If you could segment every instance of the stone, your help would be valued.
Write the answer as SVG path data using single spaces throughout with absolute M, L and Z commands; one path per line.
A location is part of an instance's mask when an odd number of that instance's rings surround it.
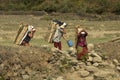
M 120 70 L 120 66 L 118 66 L 116 67 L 119 72 Z
M 103 61 L 104 60 L 108 60 L 110 58 L 107 56 L 102 56 Z
M 102 58 L 100 57 L 94 57 L 93 60 L 94 64 L 96 62 L 101 63 L 102 62 Z
M 90 52 L 94 50 L 94 44 L 90 43 L 89 43 L 87 47 L 88 47 L 88 51 Z
M 71 65 L 73 66 L 77 66 L 78 62 L 78 60 L 74 59 L 73 58 L 70 62 Z
M 117 59 L 113 59 L 113 63 L 117 66 L 119 63 Z
M 94 80 L 94 77 L 93 76 L 90 76 L 83 78 L 83 80 Z
M 107 66 L 111 65 L 107 62 L 103 62 L 98 64 L 101 66 Z
M 54 78 L 52 78 L 52 80 L 57 80 Z
M 13 75 L 16 76 L 19 74 L 16 72 L 15 71 Z
M 4 69 L 5 64 L 1 63 L 3 64 L 0 64 L 1 69 Z
M 23 80 L 29 79 L 29 76 L 27 75 L 22 75 Z
M 79 62 L 78 64 L 80 68 L 85 68 L 86 64 L 83 62 Z
M 75 57 L 76 55 L 76 49 L 72 47 L 68 47 L 70 48 L 67 50 L 68 53 L 71 57 Z
M 94 77 L 97 78 L 105 78 L 109 76 L 113 76 L 115 73 L 115 72 L 107 69 L 107 70 L 102 71 L 104 70 L 100 70 L 94 74 Z
M 89 72 L 85 70 L 80 70 L 82 71 L 79 71 L 81 77 L 88 77 L 90 73 Z
M 14 76 L 12 75 L 16 76 L 18 74 L 14 72 L 14 73 L 10 71 L 8 73 L 7 71 L 7 76 Z
M 76 70 L 75 69 L 73 66 L 70 70 L 71 74 L 72 73 Z
M 99 66 L 106 68 L 115 68 L 115 66 L 112 62 L 110 63 L 111 62 L 108 63 L 107 61 L 103 61 L 105 62 L 99 63 Z
M 101 58 L 96 52 L 93 52 L 89 53 L 90 56 L 95 57 Z
M 69 58 L 70 56 L 67 51 L 63 51 L 59 50 L 59 52 L 63 54 L 65 56 Z
M 92 65 L 96 67 L 99 66 L 99 62 L 98 64 L 97 62 Z
M 26 72 L 23 70 L 21 70 L 21 74 L 24 75 Z
M 29 67 L 25 67 L 25 72 L 28 72 L 26 73 L 31 74 L 32 72 L 32 71 Z
M 112 63 L 109 64 L 108 62 L 108 66 L 112 67 L 110 68 L 115 68 L 116 66 Z
M 93 66 L 86 66 L 85 69 L 86 70 L 93 73 L 98 72 L 99 69 Z
M 90 62 L 86 62 L 87 67 L 88 66 L 91 66 L 93 64 Z
M 63 80 L 63 78 L 64 77 L 60 76 L 55 80 Z
M 68 52 L 72 52 L 70 53 L 75 52 L 75 49 L 73 47 L 69 47 Z
M 58 48 L 53 48 L 55 47 L 51 48 L 51 51 L 57 53 L 59 51 Z
M 77 71 L 81 68 L 78 66 L 74 66 L 74 70 Z
M 93 59 L 90 55 L 89 58 L 87 60 L 88 62 L 92 62 L 93 60 Z
M 14 65 L 15 69 L 20 69 L 21 67 L 21 65 L 19 63 L 18 65 L 16 64 Z

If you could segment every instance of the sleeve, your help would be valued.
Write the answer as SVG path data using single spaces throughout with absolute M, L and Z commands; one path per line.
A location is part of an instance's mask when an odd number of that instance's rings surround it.
M 76 50 L 77 48 L 80 35 L 77 35 L 77 40 L 75 46 Z

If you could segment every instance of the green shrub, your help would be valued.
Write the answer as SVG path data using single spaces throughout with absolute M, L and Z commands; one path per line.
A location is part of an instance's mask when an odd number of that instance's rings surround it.
M 118 14 L 120 14 L 120 2 L 119 2 L 115 4 L 114 3 L 113 10 L 112 12 Z
M 70 13 L 95 13 L 100 14 L 108 12 L 111 13 L 115 13 L 119 14 L 120 12 L 120 1 L 118 0 L 73 0 L 75 1 L 71 0 L 35 0 L 37 1 L 31 0 L 0 0 L 0 10 L 4 10 L 9 11 L 17 10 L 18 12 L 18 10 L 22 11 L 20 10 L 35 11 L 42 11 L 51 12 L 49 13 L 54 12 Z

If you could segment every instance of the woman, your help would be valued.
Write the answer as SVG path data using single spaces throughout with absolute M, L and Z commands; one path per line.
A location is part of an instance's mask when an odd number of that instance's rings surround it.
M 30 43 L 31 38 L 33 38 L 34 34 L 36 31 L 36 29 L 32 26 L 28 26 L 28 31 L 29 31 L 25 38 L 24 39 L 21 45 L 26 46 L 30 46 L 29 41 Z
M 79 60 L 86 61 L 88 57 L 87 51 L 88 53 L 87 44 L 86 38 L 88 34 L 84 29 L 80 28 L 76 29 L 78 30 L 77 35 L 76 50 L 77 48 L 77 59 Z
M 62 50 L 62 49 L 61 36 L 62 38 L 65 33 L 66 35 L 65 27 L 68 25 L 66 23 L 62 22 L 55 20 L 57 21 L 53 21 L 56 22 L 57 26 L 56 24 L 56 29 L 53 39 L 54 47 L 60 49 L 58 50 Z

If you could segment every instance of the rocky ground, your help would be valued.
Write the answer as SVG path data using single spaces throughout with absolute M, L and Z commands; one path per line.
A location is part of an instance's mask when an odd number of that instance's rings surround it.
M 120 63 L 118 59 L 118 58 L 112 56 L 104 55 L 103 52 L 104 51 L 109 49 L 108 55 L 114 49 L 119 50 L 119 47 L 117 46 L 112 49 L 113 47 L 113 43 L 115 44 L 119 44 L 119 42 L 114 42 L 112 42 L 107 45 L 109 43 L 104 43 L 104 47 L 103 48 L 103 43 L 101 44 L 96 48 L 94 47 L 97 47 L 92 44 L 90 44 L 88 45 L 89 49 L 89 59 L 85 62 L 80 61 L 76 60 L 75 52 L 77 52 L 74 49 L 70 48 L 69 50 L 65 51 L 61 51 L 55 48 L 51 48 L 48 46 L 44 45 L 40 47 L 35 46 L 31 47 L 13 46 L 14 47 L 8 46 L 0 46 L 0 72 L 1 80 L 120 80 Z M 108 49 L 111 45 L 112 48 Z M 105 47 L 106 45 L 106 49 Z
M 46 75 L 46 76 L 49 75 L 49 74 L 50 73 L 46 71 L 49 69 L 47 64 L 47 60 L 49 56 L 49 53 L 46 54 L 46 52 L 40 48 L 36 47 L 20 47 L 22 46 L 18 47 L 12 47 L 0 46 L 1 47 L 0 50 L 0 73 L 5 79 L 6 80 L 22 80 L 31 79 L 35 80 L 39 79 L 37 80 L 42 80 L 41 77 L 42 79 L 41 75 L 42 76 L 41 74 Z M 44 73 L 48 73 L 47 75 Z
M 119 40 L 113 41 L 114 42 L 110 41 L 105 43 L 101 43 L 96 45 L 96 51 L 98 51 L 99 53 L 99 51 L 104 54 L 108 56 L 109 56 L 109 57 L 111 60 L 115 58 L 117 58 L 120 62 L 120 56 L 119 58 L 120 52 L 120 38 Z
M 120 80 L 120 42 L 119 40 L 115 41 L 111 41 L 109 42 L 110 39 L 115 38 L 120 36 L 120 31 L 119 25 L 120 21 L 120 16 L 106 15 L 107 16 L 91 15 L 82 15 L 81 13 L 81 16 L 77 15 L 73 15 L 73 16 L 66 14 L 61 15 L 57 14 L 53 15 L 51 13 L 51 16 L 46 15 L 44 16 L 22 15 L 0 15 L 0 44 L 0 80 Z M 74 26 L 79 25 L 80 25 L 86 28 L 89 34 L 88 39 L 89 43 L 95 43 L 95 47 L 93 44 L 89 44 L 90 49 L 89 54 L 90 56 L 87 62 L 77 61 L 75 55 L 75 51 L 73 50 L 67 50 L 69 46 L 65 45 L 64 45 L 62 49 L 66 51 L 60 51 L 56 49 L 52 48 L 52 50 L 48 43 L 47 45 L 43 37 L 46 33 L 48 29 L 49 24 L 52 19 L 59 19 L 64 21 L 68 23 L 67 32 L 68 39 L 72 39 L 74 42 L 74 35 L 70 35 L 75 33 L 74 30 Z M 17 46 L 13 44 L 13 39 L 15 38 L 18 28 L 18 24 L 22 22 L 28 24 L 33 25 L 36 27 L 37 31 L 34 37 L 33 41 L 31 41 L 32 47 L 27 47 Z M 62 44 L 66 43 L 64 39 Z M 105 42 L 103 43 L 100 42 Z

